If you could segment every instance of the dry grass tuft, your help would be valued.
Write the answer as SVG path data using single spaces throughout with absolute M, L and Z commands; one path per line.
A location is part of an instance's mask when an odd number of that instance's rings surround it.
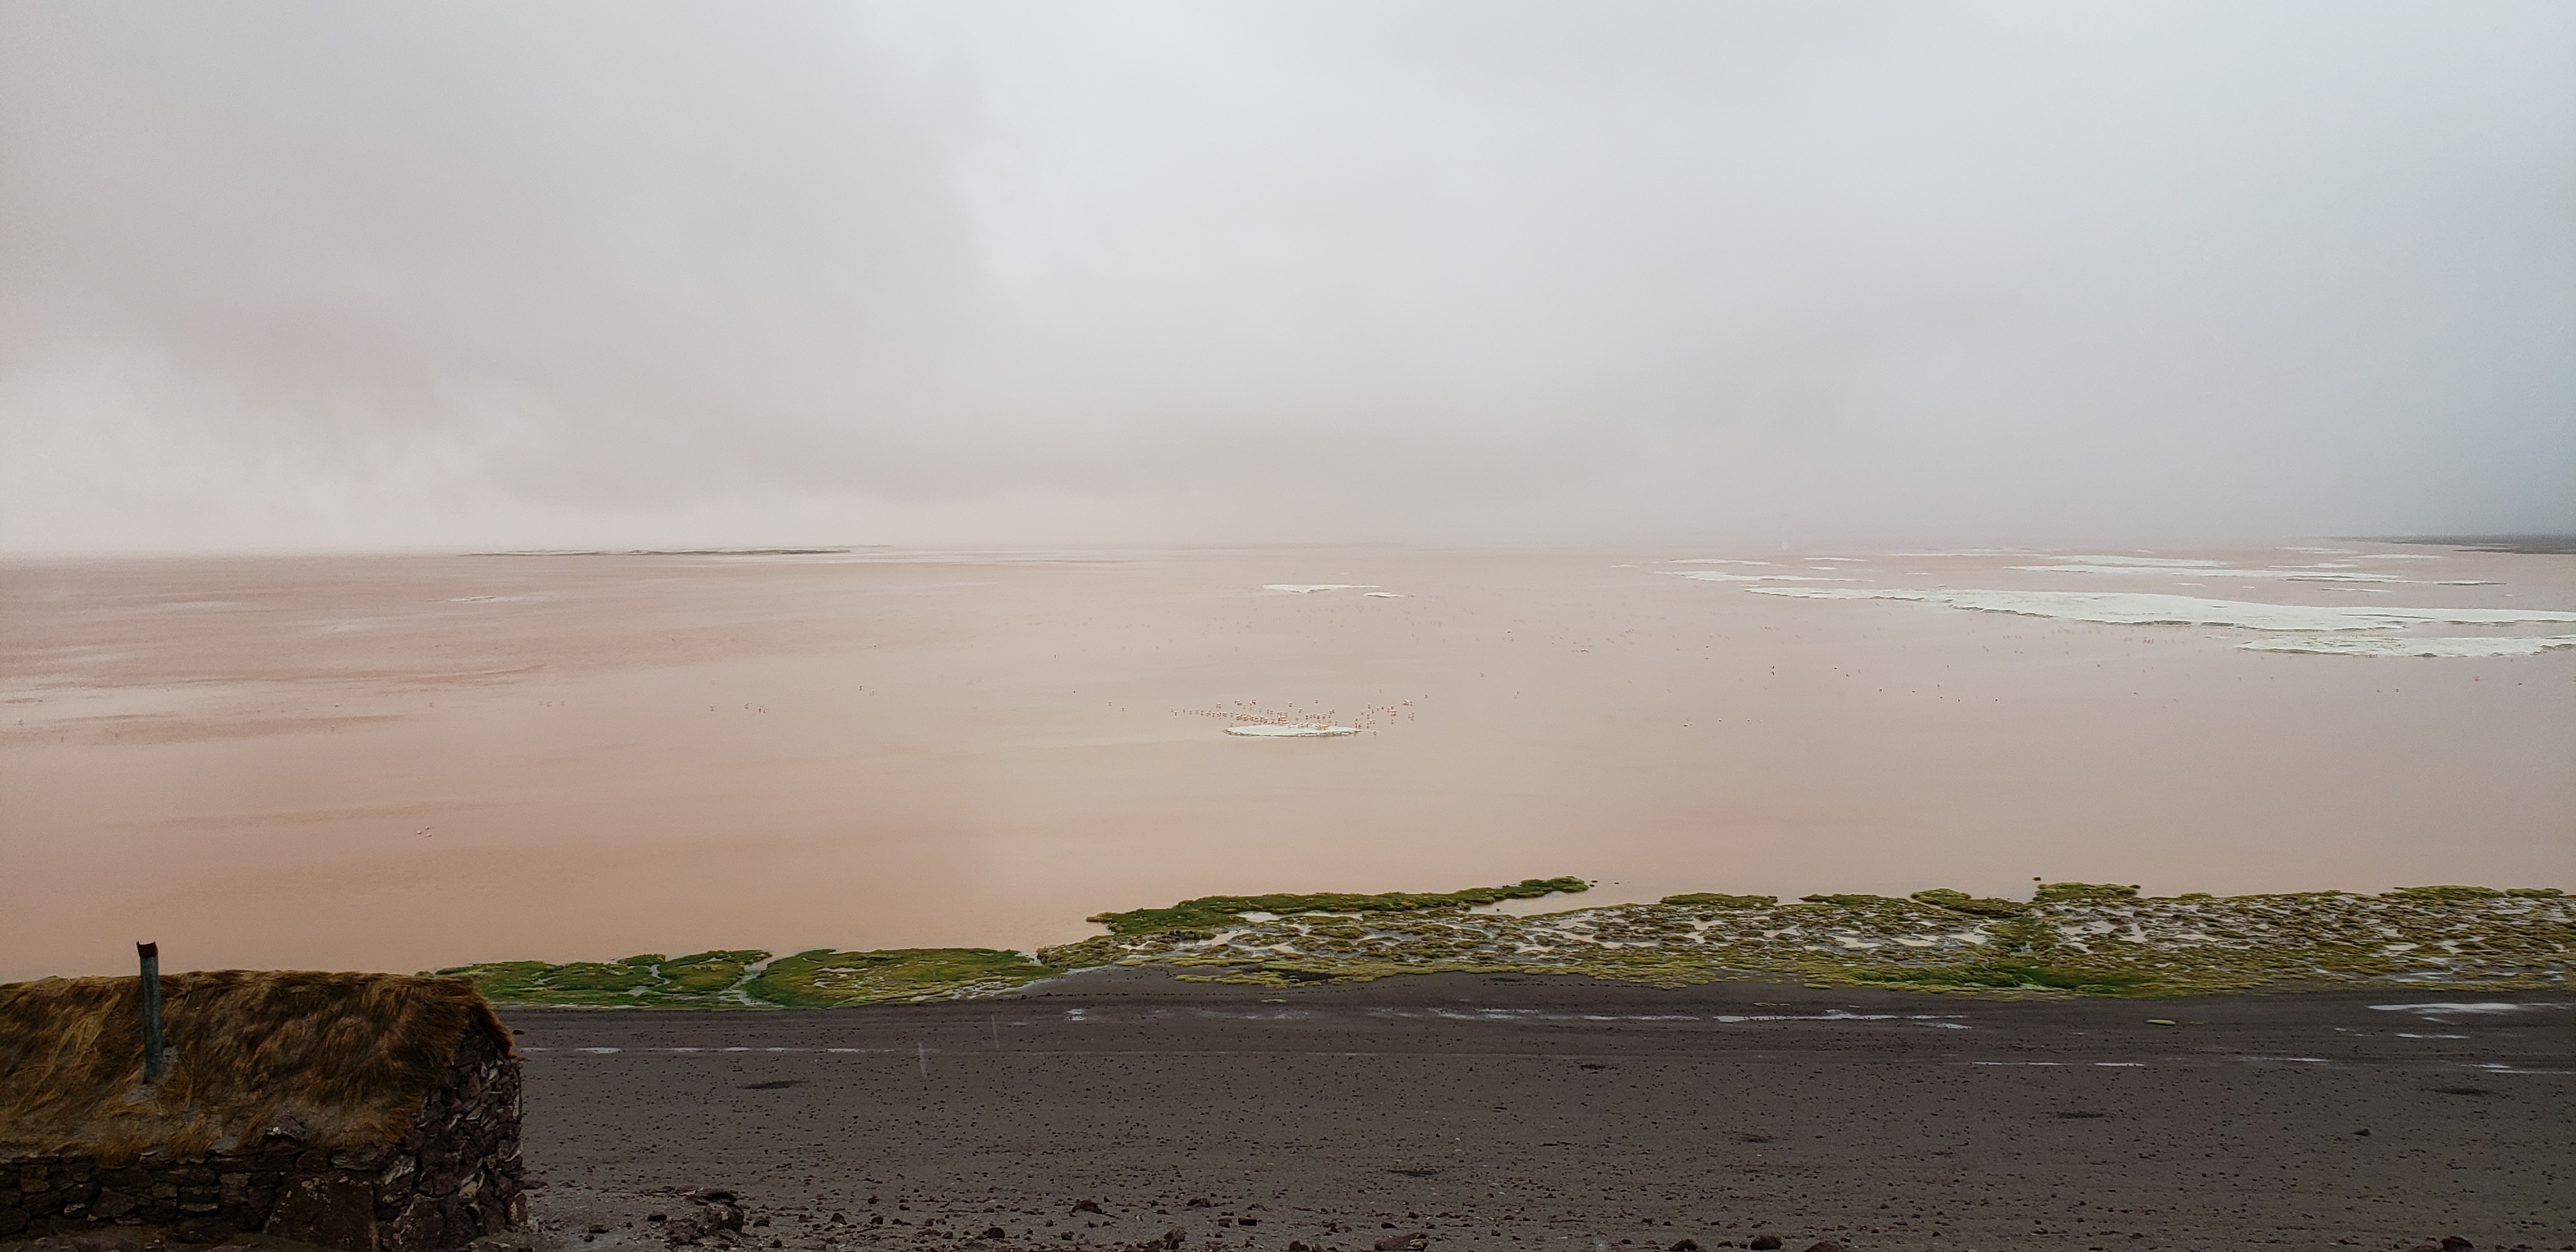
M 174 1053 L 169 1075 L 157 1089 L 143 1089 L 139 978 L 55 978 L 0 986 L 0 1158 L 80 1153 L 118 1165 L 153 1147 L 183 1158 L 214 1150 L 256 1149 L 276 1133 L 325 1150 L 391 1142 L 406 1133 L 467 1030 L 480 1023 L 506 1042 L 509 1036 L 470 981 L 382 974 L 285 971 L 215 971 L 162 976 L 166 1040 Z

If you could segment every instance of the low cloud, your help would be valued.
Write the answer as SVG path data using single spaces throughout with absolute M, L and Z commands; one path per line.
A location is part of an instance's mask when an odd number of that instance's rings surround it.
M 0 13 L 0 542 L 15 551 L 767 542 L 1303 541 L 1580 542 L 1899 535 L 2001 538 L 2576 529 L 2575 16 L 2551 4 L 2171 6 L 1872 5 L 706 6 L 19 3 Z

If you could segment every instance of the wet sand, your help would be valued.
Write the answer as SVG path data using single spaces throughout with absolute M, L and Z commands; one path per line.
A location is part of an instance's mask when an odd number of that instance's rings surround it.
M 1438 975 L 1266 994 L 1123 971 L 1075 976 L 1003 1002 L 759 1014 L 510 1011 L 528 1067 L 527 1148 L 541 1233 L 596 1252 L 661 1246 L 648 1215 L 686 1211 L 664 1188 L 730 1187 L 768 1224 L 746 1233 L 793 1248 L 946 1247 L 998 1226 L 1004 1247 L 1124 1246 L 1182 1228 L 1187 1249 L 1368 1248 L 1386 1233 L 1426 1232 L 1434 1249 L 1738 1247 L 1771 1232 L 1793 1252 L 1828 1237 L 1852 1248 L 2402 1248 L 2456 1234 L 2485 1249 L 2576 1245 L 2576 1181 L 2565 1150 L 2565 1113 L 2576 1090 L 2576 1011 L 2562 994 L 2482 994 L 2483 1010 L 2444 1010 L 2449 995 L 2346 993 L 2133 1002 L 2011 1003 L 1749 983 L 1666 991 L 1585 981 Z
M 2247 653 L 2245 629 L 2088 624 L 1891 601 L 1818 601 L 1747 593 L 1745 586 L 2121 590 L 2306 605 L 2576 609 L 2576 557 L 2360 546 L 2356 556 L 2276 551 L 2165 554 L 2250 565 L 2329 564 L 2418 580 L 2398 586 L 2210 578 L 2192 571 L 2025 572 L 2035 554 L 1853 557 L 1714 550 L 1533 555 L 1381 549 L 666 556 L 369 557 L 13 562 L 0 569 L 0 858 L 24 907 L 0 913 L 0 978 L 126 971 L 134 939 L 157 938 L 171 965 L 417 969 L 479 960 L 599 958 L 710 947 L 1035 946 L 1084 936 L 1083 915 L 1223 891 L 1440 889 L 1569 873 L 1601 880 L 1600 903 L 1694 890 L 2025 893 L 2031 878 L 2142 883 L 2149 892 L 2384 888 L 2426 882 L 2576 886 L 2576 652 L 2496 660 Z M 1258 707 L 1365 726 L 1359 736 L 1269 741 L 1224 735 L 1225 716 Z M 1670 576 L 1682 568 L 1851 581 L 1730 585 Z M 2449 627 L 2407 634 L 2566 633 L 2569 627 Z

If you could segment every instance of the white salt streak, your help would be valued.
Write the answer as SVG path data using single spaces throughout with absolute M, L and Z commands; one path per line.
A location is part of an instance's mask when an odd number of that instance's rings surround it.
M 2576 612 L 2513 609 L 2420 609 L 2379 606 L 2314 606 L 2250 603 L 2142 593 L 2050 592 L 1978 590 L 1936 591 L 1747 587 L 1753 593 L 1804 598 L 1848 600 L 1874 599 L 1919 601 L 1963 609 L 2122 625 L 2204 625 L 2275 631 L 2395 630 L 2422 623 L 2491 625 L 2536 622 L 2576 622 Z
M 2408 638 L 2362 637 L 2330 637 L 2263 639 L 2240 644 L 2241 648 L 2260 651 L 2333 655 L 2470 658 L 2528 657 L 2552 650 L 2576 649 L 2576 635 L 2553 636 Z

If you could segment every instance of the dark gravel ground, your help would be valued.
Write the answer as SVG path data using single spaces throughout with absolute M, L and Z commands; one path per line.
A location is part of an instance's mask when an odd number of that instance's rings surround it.
M 1664 990 L 1570 978 L 1435 975 L 1283 992 L 1178 982 L 1146 970 L 1059 979 L 1011 1000 L 770 1014 L 510 1010 L 527 1065 L 527 1148 L 544 1243 L 602 1251 L 660 1241 L 649 1215 L 687 1210 L 669 1188 L 727 1187 L 751 1215 L 744 1242 L 766 1248 L 954 1247 L 997 1229 L 1008 1247 L 1123 1246 L 1182 1232 L 1181 1247 L 1367 1249 L 1387 1235 L 1426 1232 L 1433 1252 L 1741 1246 L 1772 1233 L 1793 1252 L 1827 1238 L 1851 1249 L 2407 1248 L 2454 1234 L 2483 1249 L 2576 1247 L 2576 1008 L 2565 993 L 2344 992 L 2153 1001 L 2006 1002 L 1743 983 Z

